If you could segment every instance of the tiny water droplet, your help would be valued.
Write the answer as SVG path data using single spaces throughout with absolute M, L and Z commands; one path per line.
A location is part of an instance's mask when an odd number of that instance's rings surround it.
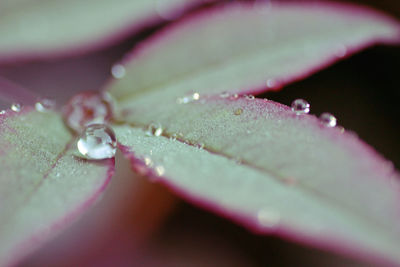
M 251 95 L 244 95 L 245 98 L 249 100 L 254 100 L 255 98 L 255 96 L 250 94 Z
M 116 79 L 120 79 L 124 77 L 126 73 L 126 71 L 125 67 L 121 64 L 116 64 L 112 66 L 111 71 L 112 76 Z
M 230 96 L 229 92 L 225 91 L 223 92 L 221 92 L 220 97 L 223 98 L 228 98 Z
M 275 228 L 279 223 L 281 219 L 280 214 L 273 210 L 269 209 L 262 209 L 257 213 L 257 217 L 260 224 L 261 225 L 268 228 Z
M 0 113 L 0 115 L 2 115 L 6 113 L 6 111 L 5 110 L 1 110 Z
M 196 101 L 200 99 L 200 94 L 196 92 L 191 95 L 186 96 L 182 97 L 176 99 L 176 102 L 179 104 L 186 104 L 191 102 Z
M 156 172 L 158 176 L 162 176 L 165 172 L 165 168 L 163 166 L 159 165 L 160 166 L 156 166 L 155 169 Z
M 117 145 L 116 138 L 113 130 L 108 126 L 104 124 L 91 124 L 84 129 L 79 138 L 77 143 L 77 147 L 79 151 L 85 158 L 90 159 L 99 160 L 103 159 L 112 158 L 115 156 Z
M 240 96 L 236 93 L 231 95 L 230 94 L 230 99 L 238 99 L 239 97 Z
M 242 108 L 238 108 L 234 110 L 234 115 L 241 115 L 243 113 L 243 109 Z
M 145 158 L 144 156 L 144 162 L 146 166 L 152 166 L 153 164 L 153 163 L 150 157 L 146 156 Z
M 292 111 L 296 112 L 297 115 L 304 114 L 306 114 L 310 112 L 310 105 L 306 100 L 302 99 L 297 99 L 293 101 L 291 105 Z
M 199 93 L 195 93 L 192 95 L 192 99 L 195 100 L 199 100 L 200 96 L 200 94 Z
M 45 99 L 40 99 L 39 101 L 35 103 L 35 109 L 39 112 L 46 112 L 50 110 L 54 109 L 55 105 L 55 101 L 54 100 L 43 98 Z
M 79 133 L 87 126 L 91 124 L 103 124 L 108 122 L 112 117 L 112 109 L 110 101 L 104 97 L 108 96 L 97 92 L 91 91 L 85 91 L 87 92 L 82 92 L 72 97 L 63 108 L 63 114 L 64 120 L 68 127 L 75 131 Z
M 161 124 L 157 123 L 151 123 L 148 127 L 146 133 L 147 136 L 161 136 L 163 132 L 163 128 L 162 128 Z
M 335 127 L 337 123 L 337 121 L 336 117 L 329 113 L 325 112 L 320 115 L 319 119 L 322 124 L 328 127 Z
M 10 108 L 11 108 L 12 111 L 16 112 L 20 112 L 21 110 L 21 105 L 17 103 L 13 103 Z
M 269 88 L 273 88 L 277 86 L 277 82 L 273 79 L 268 79 L 266 83 L 267 87 Z

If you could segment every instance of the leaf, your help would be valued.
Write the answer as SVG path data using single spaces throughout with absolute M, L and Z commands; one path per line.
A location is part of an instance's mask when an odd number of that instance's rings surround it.
M 167 185 L 180 195 L 196 204 L 233 220 L 257 233 L 273 233 L 289 239 L 349 255 L 370 258 L 376 261 L 387 260 L 399 263 L 400 229 L 398 222 L 400 218 L 400 180 L 390 164 L 355 136 L 339 129 L 325 127 L 312 115 L 297 115 L 287 107 L 270 101 L 239 98 L 235 100 L 212 97 L 206 99 L 204 103 L 196 102 L 182 105 L 165 115 L 162 106 L 155 108 L 159 113 L 158 121 L 165 125 L 164 135 L 167 137 L 179 132 L 180 140 L 148 135 L 145 130 L 129 126 L 114 126 L 123 152 L 130 158 L 136 169 L 143 172 L 146 168 L 150 168 L 152 175 Z M 204 149 L 186 144 L 180 141 L 201 145 Z M 241 115 L 235 115 L 237 110 L 241 110 Z
M 116 108 L 120 113 L 120 120 L 131 125 L 114 126 L 122 149 L 131 160 L 137 171 L 150 174 L 193 203 L 231 219 L 257 233 L 271 233 L 293 240 L 356 257 L 365 257 L 379 263 L 400 263 L 398 249 L 400 245 L 399 210 L 400 189 L 399 176 L 394 171 L 392 165 L 350 133 L 324 127 L 314 116 L 296 116 L 288 107 L 269 101 L 238 97 L 234 93 L 260 92 L 275 83 L 279 86 L 303 77 L 345 55 L 379 41 L 389 43 L 399 42 L 399 23 L 364 8 L 335 4 L 273 3 L 264 13 L 247 4 L 239 4 L 199 14 L 173 26 L 141 45 L 125 62 L 126 77 L 111 82 L 107 88 L 116 99 Z
M 172 26 L 139 45 L 125 60 L 126 76 L 122 79 L 111 83 L 108 87 L 118 100 L 129 102 L 131 97 L 135 97 L 140 94 L 155 94 L 150 98 L 159 98 L 159 91 L 163 91 L 167 94 L 180 97 L 197 92 L 204 94 L 218 94 L 225 91 L 233 93 L 252 93 L 279 88 L 288 83 L 303 78 L 324 67 L 365 47 L 378 43 L 400 43 L 400 25 L 394 20 L 369 9 L 348 5 L 329 3 L 280 3 L 263 6 L 254 6 L 248 3 L 240 3 L 199 13 Z
M 27 107 L 19 113 L 8 111 L 0 117 L 0 262 L 0 266 L 9 266 L 14 264 L 38 247 L 65 227 L 91 206 L 105 188 L 114 172 L 114 159 L 95 163 L 81 160 L 72 155 L 72 151 L 67 144 L 71 141 L 71 135 L 65 127 L 60 116 L 52 112 L 39 113 Z
M 48 1 L 44 0 L 36 1 L 23 0 L 23 1 L 6 0 L 1 2 L 0 13 L 0 33 L 2 37 L 0 41 L 0 60 L 5 61 L 14 61 L 21 58 L 34 58 L 48 56 L 56 56 L 60 54 L 70 54 L 81 53 L 89 50 L 103 47 L 115 43 L 129 34 L 135 32 L 148 25 L 153 25 L 163 20 L 165 16 L 172 16 L 191 6 L 200 4 L 202 0 L 171 0 L 165 1 L 151 0 L 119 1 L 95 0 L 71 1 L 66 0 Z

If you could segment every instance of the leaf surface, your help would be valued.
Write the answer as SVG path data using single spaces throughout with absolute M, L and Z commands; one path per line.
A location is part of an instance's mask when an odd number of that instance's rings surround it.
M 400 263 L 398 249 L 400 245 L 399 208 L 400 192 L 399 175 L 395 173 L 391 164 L 352 134 L 323 126 L 314 116 L 304 115 L 298 116 L 287 107 L 270 101 L 240 97 L 233 95 L 267 90 L 306 76 L 314 71 L 361 48 L 379 41 L 389 43 L 399 42 L 399 23 L 365 8 L 334 4 L 279 3 L 262 10 L 247 4 L 237 4 L 199 14 L 173 26 L 140 46 L 125 62 L 126 75 L 122 79 L 112 81 L 107 88 L 116 100 L 116 109 L 120 115 L 120 120 L 129 124 L 115 127 L 122 150 L 131 160 L 136 169 L 161 180 L 187 199 L 201 206 L 227 217 L 256 232 L 276 234 L 283 237 L 356 257 L 365 257 L 381 263 Z M 150 135 L 157 128 L 164 129 L 161 137 Z
M 0 116 L 0 261 L 0 265 L 5 266 L 12 265 L 31 252 L 57 233 L 75 219 L 85 210 L 91 206 L 105 188 L 114 172 L 114 159 L 95 163 L 81 160 L 72 155 L 73 150 L 68 147 L 72 139 L 69 132 L 65 127 L 60 116 L 52 112 L 39 113 L 27 107 L 19 113 L 8 111 Z
M 140 94 L 157 93 L 162 90 L 179 97 L 196 92 L 217 94 L 226 91 L 233 93 L 253 93 L 278 88 L 289 82 L 305 77 L 343 57 L 348 56 L 364 47 L 377 43 L 399 43 L 400 27 L 395 20 L 371 10 L 354 6 L 329 3 L 317 3 L 274 3 L 270 5 L 253 6 L 252 4 L 239 3 L 199 13 L 175 24 L 138 46 L 125 61 L 126 74 L 124 78 L 107 86 L 118 100 L 125 101 Z
M 123 151 L 131 160 L 136 169 L 140 171 L 151 170 L 152 175 L 168 185 L 185 198 L 199 205 L 231 219 L 258 233 L 274 233 L 286 238 L 357 257 L 365 257 L 380 261 L 384 259 L 399 263 L 400 229 L 398 222 L 400 218 L 400 180 L 390 164 L 355 136 L 335 128 L 326 128 L 314 116 L 306 115 L 298 116 L 287 107 L 270 101 L 239 98 L 235 100 L 213 97 L 181 106 L 166 114 L 161 106 L 152 109 L 158 110 L 157 122 L 164 124 L 164 137 L 149 136 L 145 129 L 129 126 L 114 126 Z M 177 134 L 179 140 L 165 138 Z
M 193 5 L 200 4 L 202 0 L 120 0 L 114 1 L 100 0 L 60 0 L 50 1 L 42 0 L 38 1 L 24 0 L 5 0 L 0 3 L 0 33 L 2 37 L 0 41 L 0 60 L 14 60 L 18 58 L 52 56 L 59 54 L 82 52 L 112 44 L 133 32 L 137 31 L 147 25 L 162 21 L 167 16 L 172 16 Z

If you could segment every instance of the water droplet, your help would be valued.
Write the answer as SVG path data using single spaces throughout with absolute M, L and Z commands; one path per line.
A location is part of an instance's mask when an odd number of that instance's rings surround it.
M 335 127 L 337 123 L 337 121 L 336 117 L 329 113 L 325 112 L 320 115 L 319 119 L 322 124 L 328 127 Z
M 249 100 L 254 100 L 255 98 L 255 96 L 250 94 L 251 95 L 244 95 L 245 98 Z
M 6 111 L 5 110 L 1 110 L 0 113 L 0 115 L 2 115 L 6 113 Z
M 103 159 L 112 158 L 115 156 L 117 144 L 115 135 L 112 129 L 108 126 L 104 124 L 93 124 L 88 126 L 87 126 L 80 136 L 77 143 L 77 147 L 79 151 L 85 158 L 90 159 L 99 160 Z
M 230 98 L 231 99 L 235 99 L 239 98 L 239 96 L 236 92 L 235 94 L 232 94 Z
M 280 214 L 273 210 L 269 209 L 262 209 L 257 213 L 257 217 L 260 224 L 261 225 L 268 228 L 272 228 L 276 227 L 279 223 L 281 219 L 280 216 Z
M 195 100 L 199 100 L 200 96 L 199 93 L 195 93 L 192 95 L 192 99 Z
M 191 102 L 196 101 L 200 99 L 200 94 L 198 93 L 193 93 L 192 95 L 181 97 L 176 99 L 176 102 L 179 104 L 186 104 Z
M 151 123 L 148 127 L 146 133 L 147 136 L 161 136 L 163 132 L 163 128 L 162 128 L 161 124 L 157 123 Z
M 146 156 L 145 158 L 144 156 L 144 162 L 146 166 L 152 166 L 153 164 L 153 163 L 150 157 Z
M 229 92 L 225 91 L 223 92 L 221 92 L 220 97 L 223 98 L 228 98 L 230 96 Z
M 72 97 L 63 108 L 63 114 L 65 122 L 69 128 L 77 132 L 81 132 L 85 127 L 91 124 L 102 124 L 106 123 L 111 119 L 112 115 L 112 109 L 111 104 L 104 96 L 104 95 L 97 92 L 90 91 L 86 91 L 78 94 Z
M 296 112 L 297 115 L 304 114 L 306 114 L 310 112 L 310 105 L 306 100 L 302 99 L 297 99 L 293 101 L 291 105 L 292 111 Z
M 243 109 L 242 108 L 238 108 L 234 110 L 234 115 L 241 115 L 243 113 Z
M 156 173 L 158 176 L 162 176 L 165 172 L 165 168 L 164 167 L 159 165 L 160 166 L 156 166 L 155 169 Z
M 116 79 L 120 79 L 124 77 L 126 73 L 126 71 L 125 67 L 121 64 L 116 64 L 112 66 L 111 71 L 112 76 Z
M 16 112 L 20 112 L 21 110 L 21 105 L 17 103 L 13 103 L 10 108 L 11 108 L 12 111 Z
M 35 103 L 35 109 L 39 112 L 46 112 L 50 110 L 54 109 L 55 105 L 55 101 L 53 100 L 48 99 L 44 98 L 45 99 L 40 99 L 39 101 Z
M 268 79 L 266 83 L 267 87 L 269 88 L 273 88 L 277 86 L 277 82 L 273 79 Z

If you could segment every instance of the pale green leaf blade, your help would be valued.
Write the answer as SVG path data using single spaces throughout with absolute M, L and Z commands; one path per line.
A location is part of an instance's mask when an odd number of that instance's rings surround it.
M 0 60 L 14 60 L 22 58 L 32 58 L 54 56 L 80 53 L 115 43 L 129 34 L 149 25 L 153 25 L 163 20 L 163 14 L 173 14 L 178 13 L 191 6 L 201 4 L 201 0 L 117 0 L 113 1 L 103 0 L 55 0 L 51 1 L 41 0 L 34 1 L 30 0 L 3 0 L 0 4 L 0 37 Z
M 157 110 L 150 114 L 163 126 L 163 136 L 152 136 L 147 133 L 146 126 L 139 119 L 130 121 L 136 126 L 114 126 L 124 153 L 131 158 L 134 167 L 141 172 L 151 171 L 150 175 L 166 184 L 176 192 L 191 202 L 229 218 L 255 232 L 276 234 L 282 237 L 355 257 L 361 257 L 378 262 L 400 263 L 398 251 L 400 244 L 400 205 L 400 178 L 391 165 L 367 145 L 351 134 L 338 129 L 325 127 L 313 116 L 306 115 L 298 116 L 287 107 L 270 101 L 239 98 L 234 100 L 213 97 L 175 107 L 166 113 L 162 106 L 151 106 L 140 114 L 145 114 L 149 110 Z
M 124 61 L 126 73 L 122 79 L 113 81 L 107 87 L 119 101 L 128 101 L 140 94 L 147 94 L 151 91 L 166 91 L 175 98 L 187 96 L 197 92 L 201 94 L 218 94 L 226 91 L 232 93 L 246 93 L 277 89 L 286 84 L 305 77 L 318 70 L 363 48 L 378 43 L 398 43 L 400 35 L 400 24 L 393 19 L 366 8 L 335 3 L 311 2 L 273 2 L 271 4 L 256 6 L 251 3 L 239 3 L 201 12 L 169 27 L 141 44 Z
M 72 155 L 73 150 L 67 146 L 73 140 L 69 132 L 64 125 L 60 115 L 52 112 L 39 113 L 29 108 L 24 108 L 20 113 L 8 111 L 0 116 L 0 258 L 0 265 L 5 266 L 12 265 L 37 248 L 73 221 L 85 210 L 91 206 L 108 184 L 114 170 L 114 160 L 109 160 L 98 162 L 85 161 Z

